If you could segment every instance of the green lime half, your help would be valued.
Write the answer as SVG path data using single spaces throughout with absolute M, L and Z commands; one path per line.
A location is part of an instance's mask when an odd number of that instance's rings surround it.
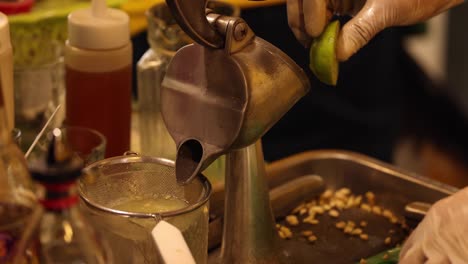
M 331 85 L 336 85 L 338 77 L 339 69 L 339 63 L 336 56 L 336 45 L 338 36 L 340 29 L 340 22 L 337 20 L 328 24 L 327 26 L 321 35 L 313 40 L 310 50 L 310 68 L 319 80 L 326 84 Z

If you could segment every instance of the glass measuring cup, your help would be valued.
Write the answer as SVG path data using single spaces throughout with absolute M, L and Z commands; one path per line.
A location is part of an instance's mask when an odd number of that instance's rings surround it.
M 188 185 L 181 186 L 177 184 L 173 162 L 162 158 L 139 156 L 122 156 L 102 160 L 92 164 L 85 169 L 85 176 L 79 181 L 79 190 L 82 201 L 83 209 L 110 244 L 116 263 L 157 263 L 158 258 L 156 248 L 150 234 L 157 222 L 162 219 L 177 227 L 182 233 L 197 263 L 206 263 L 207 258 L 208 228 L 208 199 L 211 192 L 211 186 L 207 179 L 201 175 Z

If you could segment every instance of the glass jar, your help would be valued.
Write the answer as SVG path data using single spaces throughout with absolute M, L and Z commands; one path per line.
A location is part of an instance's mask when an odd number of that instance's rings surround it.
M 165 127 L 160 110 L 160 91 L 162 82 L 167 68 L 170 61 L 178 49 L 192 42 L 191 40 L 179 26 L 172 16 L 168 7 L 164 4 L 158 4 L 149 9 L 146 14 L 148 21 L 148 41 L 151 48 L 142 56 L 137 65 L 138 93 L 138 98 L 141 151 L 142 154 L 166 158 L 174 160 L 176 155 L 176 147 L 172 138 Z
M 36 60 L 30 64 L 24 64 L 16 63 L 14 71 L 15 103 L 15 124 L 22 132 L 22 146 L 24 152 L 31 145 L 35 138 L 59 105 L 64 109 L 65 94 L 64 71 L 62 52 L 62 43 L 55 42 L 50 44 L 47 48 L 49 56 Z M 64 111 L 59 111 L 52 121 L 49 127 L 60 127 L 64 119 Z

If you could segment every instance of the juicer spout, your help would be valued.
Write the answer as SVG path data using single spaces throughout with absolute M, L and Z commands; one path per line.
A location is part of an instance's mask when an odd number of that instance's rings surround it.
M 176 177 L 178 183 L 184 185 L 189 183 L 198 175 L 220 156 L 222 155 L 222 149 L 218 147 L 207 144 L 202 144 L 199 140 L 193 139 L 189 139 L 180 144 L 178 148 L 176 162 Z

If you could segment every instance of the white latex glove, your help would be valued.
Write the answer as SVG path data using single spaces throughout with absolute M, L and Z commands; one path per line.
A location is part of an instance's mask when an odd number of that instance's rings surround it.
M 393 26 L 411 25 L 425 20 L 463 2 L 463 0 L 287 0 L 288 20 L 290 26 L 297 39 L 305 45 L 309 42 L 311 38 L 319 36 L 333 15 L 355 15 L 354 18 L 344 25 L 339 37 L 337 45 L 337 58 L 342 61 L 346 60 L 361 48 L 380 31 L 388 27 Z
M 431 264 L 455 264 L 468 263 L 468 187 L 457 193 L 436 203 L 429 211 L 427 215 L 414 231 L 405 243 L 400 254 L 400 264 L 416 264 L 420 263 Z

